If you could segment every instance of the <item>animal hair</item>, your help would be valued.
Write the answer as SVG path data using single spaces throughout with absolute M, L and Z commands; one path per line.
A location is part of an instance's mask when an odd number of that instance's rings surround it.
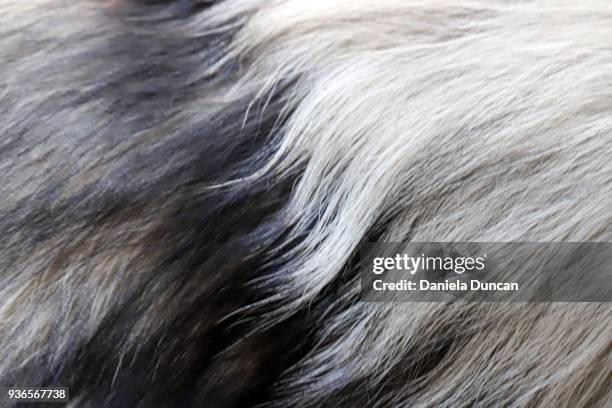
M 487 1 L 483 0 L 248 0 L 192 1 L 0 0 L 0 387 L 67 386 L 70 390 L 69 407 L 475 407 L 609 407 L 612 403 L 612 310 L 609 303 L 367 303 L 360 300 L 358 251 L 370 241 L 519 242 L 612 241 L 612 5 L 606 0 Z

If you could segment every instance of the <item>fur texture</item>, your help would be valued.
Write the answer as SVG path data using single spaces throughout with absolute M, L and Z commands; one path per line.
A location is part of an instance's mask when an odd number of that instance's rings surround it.
M 72 407 L 285 406 L 464 407 L 604 407 L 612 405 L 612 310 L 609 304 L 443 304 L 439 303 L 371 304 L 360 302 L 357 251 L 367 241 L 612 241 L 612 6 L 609 1 L 357 0 L 94 1 L 88 0 L 0 1 L 0 314 L 0 386 L 70 386 Z

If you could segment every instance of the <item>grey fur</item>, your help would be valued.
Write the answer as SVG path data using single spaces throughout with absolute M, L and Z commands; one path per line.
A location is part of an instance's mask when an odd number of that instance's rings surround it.
M 0 362 L 0 385 L 70 385 L 75 406 L 413 406 L 604 407 L 612 404 L 612 310 L 609 304 L 367 304 L 360 302 L 355 254 L 366 241 L 612 241 L 612 42 L 612 8 L 607 1 L 361 0 L 356 1 L 254 0 L 151 2 L 44 1 L 29 3 L 5 0 L 0 2 L 0 113 L 2 124 L 0 147 L 0 349 L 10 350 Z

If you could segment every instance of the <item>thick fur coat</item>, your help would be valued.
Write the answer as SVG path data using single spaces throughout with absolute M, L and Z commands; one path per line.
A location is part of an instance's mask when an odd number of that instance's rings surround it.
M 612 241 L 612 4 L 606 0 L 487 1 L 483 0 L 242 0 L 204 1 L 0 0 L 0 363 L 0 386 L 70 386 L 71 407 L 474 407 L 609 407 L 612 403 L 612 308 L 609 303 L 363 303 L 359 301 L 358 250 L 369 241 Z

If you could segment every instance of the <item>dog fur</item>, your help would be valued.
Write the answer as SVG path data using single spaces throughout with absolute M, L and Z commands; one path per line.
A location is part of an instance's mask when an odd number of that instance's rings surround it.
M 368 241 L 551 241 L 612 241 L 612 3 L 602 0 L 487 1 L 483 0 L 252 0 L 190 1 L 0 0 L 0 336 L 0 386 L 69 386 L 72 407 L 162 407 L 325 406 L 420 407 L 606 407 L 612 405 L 612 309 L 608 303 L 423 303 L 381 304 L 360 302 L 357 252 Z

